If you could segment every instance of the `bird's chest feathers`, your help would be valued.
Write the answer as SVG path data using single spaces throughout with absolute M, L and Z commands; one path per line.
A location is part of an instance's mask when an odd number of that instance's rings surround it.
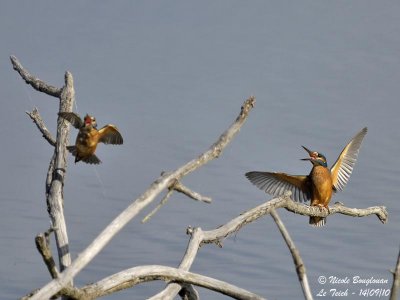
M 96 129 L 92 128 L 84 128 L 79 131 L 76 141 L 76 145 L 77 147 L 83 149 L 81 150 L 88 149 L 95 149 L 97 145 L 98 141 L 98 132 Z
M 313 201 L 323 202 L 325 204 L 329 203 L 329 201 L 332 195 L 332 180 L 330 171 L 328 168 L 321 166 L 317 166 L 312 169 L 311 173 L 312 189 L 312 194 Z

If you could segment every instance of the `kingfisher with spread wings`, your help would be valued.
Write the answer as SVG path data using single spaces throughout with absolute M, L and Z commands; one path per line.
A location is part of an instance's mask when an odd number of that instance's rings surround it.
M 304 202 L 310 200 L 310 205 L 327 208 L 333 193 L 343 190 L 349 179 L 357 159 L 361 144 L 367 132 L 366 126 L 358 133 L 353 138 L 344 148 L 334 164 L 328 169 L 327 161 L 324 155 L 318 152 L 310 150 L 302 146 L 308 153 L 309 157 L 301 160 L 306 160 L 311 162 L 313 166 L 309 175 L 290 175 L 285 173 L 265 172 L 254 171 L 246 173 L 245 176 L 256 186 L 267 193 L 276 197 L 282 195 L 287 190 L 291 190 L 293 200 L 300 202 Z M 319 217 L 310 217 L 309 224 L 316 227 L 324 226 L 326 222 L 325 218 Z
M 123 144 L 123 139 L 116 126 L 108 124 L 98 130 L 96 120 L 95 118 L 87 114 L 86 115 L 83 120 L 76 113 L 70 112 L 60 112 L 58 115 L 72 124 L 75 128 L 80 129 L 74 146 L 68 146 L 67 148 L 75 158 L 75 163 L 81 161 L 90 164 L 97 164 L 101 163 L 100 159 L 94 154 L 99 142 L 106 144 Z

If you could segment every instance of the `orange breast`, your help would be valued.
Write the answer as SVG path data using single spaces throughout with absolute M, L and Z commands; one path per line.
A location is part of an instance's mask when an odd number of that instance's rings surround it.
M 91 130 L 84 129 L 80 130 L 76 139 L 76 146 L 78 155 L 82 157 L 93 155 L 95 151 L 98 143 L 98 141 L 99 135 L 97 130 L 93 128 L 89 129 Z
M 328 206 L 332 196 L 332 185 L 333 187 L 330 171 L 328 168 L 321 166 L 317 166 L 312 169 L 310 176 L 312 183 L 312 194 L 311 205 L 319 205 Z

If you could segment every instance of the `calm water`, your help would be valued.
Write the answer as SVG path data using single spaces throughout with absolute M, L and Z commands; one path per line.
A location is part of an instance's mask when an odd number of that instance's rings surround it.
M 49 227 L 44 196 L 44 180 L 52 151 L 24 112 L 37 106 L 49 129 L 54 133 L 57 108 L 57 101 L 27 87 L 10 66 L 8 55 L 15 54 L 32 73 L 57 86 L 62 86 L 64 70 L 70 70 L 74 75 L 78 113 L 94 113 L 99 124 L 114 123 L 121 129 L 125 142 L 123 146 L 100 146 L 97 153 L 104 163 L 98 167 L 69 163 L 65 191 L 65 208 L 72 254 L 75 258 L 109 222 L 143 192 L 161 171 L 174 169 L 206 150 L 236 117 L 243 101 L 252 94 L 257 97 L 256 107 L 240 133 L 220 158 L 185 178 L 183 182 L 196 191 L 213 198 L 212 205 L 198 203 L 176 194 L 149 223 L 142 225 L 140 221 L 151 208 L 132 221 L 76 278 L 77 285 L 93 282 L 126 268 L 149 264 L 178 265 L 187 245 L 185 230 L 188 225 L 212 229 L 269 198 L 252 186 L 243 175 L 248 170 L 282 171 L 294 174 L 307 174 L 312 166 L 300 160 L 305 154 L 300 145 L 323 152 L 332 164 L 348 140 L 365 125 L 370 128 L 351 179 L 345 190 L 333 198 L 351 207 L 386 206 L 389 212 L 389 223 L 383 226 L 375 216 L 357 219 L 338 215 L 328 218 L 327 227 L 319 230 L 309 227 L 307 218 L 279 211 L 304 260 L 314 296 L 322 289 L 345 289 L 357 293 L 345 299 L 362 299 L 356 295 L 364 285 L 320 285 L 317 280 L 319 276 L 388 278 L 389 284 L 375 285 L 371 288 L 391 288 L 391 275 L 388 270 L 394 267 L 399 249 L 400 206 L 398 177 L 400 145 L 399 123 L 400 37 L 400 6 L 397 2 L 347 1 L 323 2 L 299 1 L 295 3 L 269 2 L 210 1 L 197 4 L 180 1 L 68 3 L 20 2 L 0 3 L 0 96 L 3 104 L 0 113 L 0 133 L 2 141 L 1 169 L 0 250 L 0 288 L 2 299 L 15 299 L 48 282 L 49 276 L 34 246 L 34 236 Z M 302 295 L 290 254 L 270 217 L 265 217 L 225 240 L 223 249 L 210 245 L 201 248 L 192 271 L 230 282 L 271 299 L 300 299 Z M 103 299 L 145 299 L 158 291 L 165 285 L 154 282 Z M 217 294 L 200 290 L 203 299 L 227 299 Z

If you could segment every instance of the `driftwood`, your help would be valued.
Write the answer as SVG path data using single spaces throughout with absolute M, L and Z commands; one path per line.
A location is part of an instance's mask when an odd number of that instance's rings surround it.
M 282 208 L 308 216 L 316 216 L 325 213 L 303 204 L 297 203 L 290 199 L 290 191 L 285 196 L 273 199 L 243 213 L 221 226 L 213 230 L 205 231 L 198 227 L 196 228 L 188 227 L 187 232 L 191 237 L 185 254 L 178 269 L 171 268 L 167 270 L 175 270 L 188 271 L 195 259 L 199 249 L 204 244 L 216 244 L 220 248 L 224 239 L 230 235 L 236 233 L 244 226 L 264 216 L 269 214 L 273 217 L 287 244 L 292 255 L 301 286 L 306 299 L 312 299 L 311 291 L 307 279 L 305 266 L 298 251 L 279 217 L 274 209 Z M 197 281 L 198 277 L 192 281 L 188 281 L 182 277 L 178 277 L 173 280 L 164 276 L 165 267 L 159 266 L 143 266 L 122 271 L 103 279 L 96 283 L 85 286 L 79 289 L 73 288 L 66 288 L 62 289 L 60 294 L 66 295 L 78 299 L 94 299 L 98 297 L 107 295 L 113 292 L 132 287 L 140 283 L 152 280 L 169 280 L 170 282 L 165 290 L 149 299 L 173 299 L 180 291 L 183 283 L 206 287 L 201 280 Z M 337 213 L 355 216 L 359 216 L 361 211 L 363 216 L 376 214 L 382 218 L 382 221 L 386 221 L 383 216 L 388 216 L 385 207 L 371 207 L 363 209 L 354 209 L 346 207 L 340 204 L 340 208 L 335 210 L 335 206 L 331 206 L 327 215 Z M 247 299 L 247 293 L 240 293 L 235 289 L 234 293 L 228 295 L 236 299 Z M 207 287 L 213 290 L 226 294 L 224 288 L 215 288 Z M 255 299 L 262 299 L 258 295 Z
M 306 300 L 311 300 L 313 299 L 310 287 L 308 282 L 308 278 L 306 274 L 306 269 L 302 259 L 299 251 L 296 247 L 287 230 L 280 218 L 278 214 L 275 210 L 271 210 L 271 215 L 278 227 L 291 253 L 296 269 L 298 276 L 303 292 L 304 296 Z
M 152 202 L 166 189 L 166 194 L 157 208 L 142 221 L 148 220 L 168 199 L 174 191 L 182 193 L 195 200 L 210 203 L 211 199 L 193 191 L 181 183 L 182 178 L 221 154 L 223 150 L 241 129 L 255 103 L 255 98 L 251 97 L 243 103 L 240 113 L 233 123 L 207 151 L 172 172 L 165 172 L 151 184 L 149 188 L 108 225 L 88 247 L 71 263 L 67 233 L 63 210 L 63 186 L 66 169 L 66 147 L 68 143 L 69 125 L 59 118 L 57 122 L 57 135 L 55 140 L 46 127 L 37 109 L 27 113 L 34 122 L 46 140 L 55 150 L 49 166 L 46 182 L 46 198 L 48 211 L 52 222 L 51 229 L 36 237 L 36 244 L 53 280 L 40 289 L 28 294 L 22 299 L 47 299 L 61 296 L 73 299 L 93 299 L 152 280 L 162 280 L 168 283 L 165 289 L 150 299 L 172 299 L 179 294 L 184 299 L 200 299 L 193 286 L 201 286 L 222 293 L 236 299 L 263 299 L 262 297 L 225 282 L 197 274 L 188 272 L 202 244 L 215 244 L 221 247 L 223 239 L 239 230 L 244 226 L 268 214 L 272 215 L 288 246 L 293 258 L 305 298 L 312 299 L 304 264 L 300 255 L 278 215 L 276 209 L 283 208 L 296 214 L 325 217 L 337 213 L 355 217 L 362 217 L 375 214 L 382 223 L 386 223 L 388 215 L 385 207 L 379 206 L 362 209 L 350 208 L 338 203 L 327 209 L 321 209 L 294 202 L 290 198 L 290 192 L 279 198 L 273 199 L 245 212 L 214 230 L 204 231 L 200 227 L 187 229 L 190 238 L 186 251 L 178 268 L 162 266 L 142 266 L 131 268 L 105 278 L 96 283 L 77 288 L 73 286 L 73 279 L 127 223 Z M 56 88 L 38 79 L 25 70 L 15 57 L 10 57 L 13 66 L 25 81 L 37 90 L 60 99 L 60 111 L 71 111 L 74 100 L 73 76 L 69 72 L 65 73 L 65 87 Z M 60 266 L 58 270 L 52 256 L 49 235 L 54 230 Z M 398 282 L 399 264 L 394 282 Z
M 69 142 L 69 126 L 66 126 L 64 119 L 58 118 L 57 122 L 57 134 L 55 142 L 44 125 L 38 113 L 37 109 L 34 109 L 32 113 L 28 113 L 38 127 L 47 141 L 54 146 L 54 153 L 51 159 L 46 181 L 46 198 L 47 208 L 51 221 L 52 230 L 54 230 L 60 266 L 60 271 L 65 270 L 71 263 L 66 223 L 63 210 L 63 189 L 66 166 L 67 152 L 66 147 Z M 21 76 L 26 83 L 31 85 L 34 89 L 59 99 L 59 111 L 72 111 L 72 107 L 74 102 L 74 91 L 72 74 L 68 72 L 65 73 L 65 85 L 61 88 L 56 88 L 38 79 L 25 70 L 15 56 L 11 56 L 11 62 L 14 68 Z M 72 278 L 66 284 L 71 283 Z

